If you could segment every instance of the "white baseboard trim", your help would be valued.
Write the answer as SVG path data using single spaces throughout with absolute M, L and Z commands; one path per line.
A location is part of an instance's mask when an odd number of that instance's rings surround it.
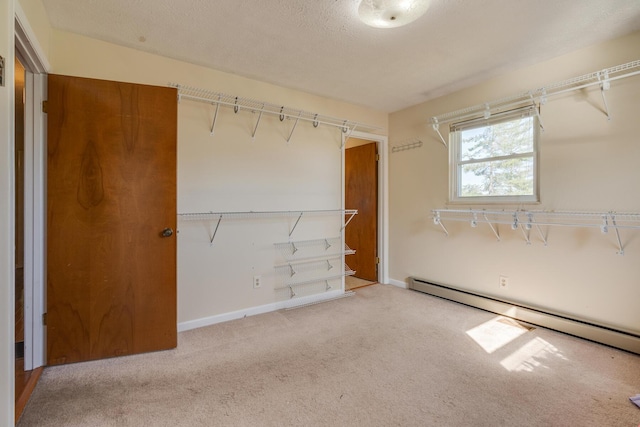
M 344 294 L 344 290 L 336 290 L 326 293 L 302 297 L 249 308 L 198 319 L 178 323 L 178 332 L 182 332 L 198 328 L 238 319 L 246 317 L 294 307 L 301 305 L 311 304 L 340 297 Z
M 405 289 L 409 288 L 408 287 L 407 283 L 404 281 L 402 281 L 394 279 L 389 278 L 389 284 Z

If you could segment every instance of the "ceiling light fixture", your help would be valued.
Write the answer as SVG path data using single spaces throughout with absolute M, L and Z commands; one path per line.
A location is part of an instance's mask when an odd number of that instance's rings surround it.
M 394 28 L 409 24 L 423 15 L 429 7 L 430 0 L 362 0 L 358 8 L 359 18 L 367 25 L 378 28 Z

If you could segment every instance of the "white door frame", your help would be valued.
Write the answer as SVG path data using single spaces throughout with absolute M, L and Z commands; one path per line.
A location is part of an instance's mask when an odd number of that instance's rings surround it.
M 25 226 L 24 235 L 24 315 L 25 347 L 24 362 L 25 370 L 30 370 L 45 365 L 45 331 L 42 320 L 45 307 L 46 225 L 45 221 L 46 209 L 46 119 L 41 107 L 46 95 L 46 73 L 50 70 L 50 66 L 20 5 L 17 1 L 15 7 L 15 43 L 16 55 L 26 69 L 25 92 L 25 149 L 24 222 Z
M 388 137 L 375 134 L 357 131 L 352 131 L 350 137 L 376 142 L 379 157 L 378 166 L 378 219 L 377 234 L 378 256 L 380 260 L 378 271 L 378 283 L 389 284 L 389 275 L 388 264 L 389 260 L 388 247 L 389 235 L 388 214 L 389 210 L 388 205 Z M 343 210 L 345 207 L 345 163 L 346 135 L 342 136 L 344 147 L 342 151 L 342 202 Z

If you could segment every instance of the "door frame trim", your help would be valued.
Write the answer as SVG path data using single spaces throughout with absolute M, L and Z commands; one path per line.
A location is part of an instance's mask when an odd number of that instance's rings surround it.
M 50 65 L 20 4 L 15 2 L 15 45 L 16 55 L 26 69 L 25 92 L 25 176 L 24 197 L 25 203 L 24 282 L 25 304 L 24 310 L 25 332 L 25 370 L 31 370 L 45 365 L 45 330 L 42 320 L 45 308 L 46 224 L 46 119 L 41 107 L 46 95 L 46 74 L 50 69 Z
M 389 284 L 389 253 L 388 249 L 389 233 L 389 228 L 388 215 L 389 209 L 388 186 L 388 137 L 381 135 L 357 131 L 353 131 L 349 137 L 357 138 L 377 143 L 377 151 L 379 156 L 378 167 L 378 215 L 377 234 L 378 256 L 380 260 L 378 271 L 378 283 Z M 343 145 L 342 154 L 342 209 L 345 209 L 345 165 L 346 135 L 342 134 L 342 141 Z

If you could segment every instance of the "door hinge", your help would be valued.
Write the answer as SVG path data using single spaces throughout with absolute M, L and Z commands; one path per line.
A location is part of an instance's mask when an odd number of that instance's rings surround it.
M 378 154 L 376 154 L 376 161 L 379 161 L 380 159 L 380 155 Z
M 42 103 L 42 110 L 44 113 L 48 113 L 48 102 L 47 100 L 43 100 Z
M 375 260 L 376 265 L 380 263 L 380 258 L 378 257 L 376 257 Z
M 43 313 L 42 318 L 42 324 L 46 326 L 47 324 L 47 313 Z

